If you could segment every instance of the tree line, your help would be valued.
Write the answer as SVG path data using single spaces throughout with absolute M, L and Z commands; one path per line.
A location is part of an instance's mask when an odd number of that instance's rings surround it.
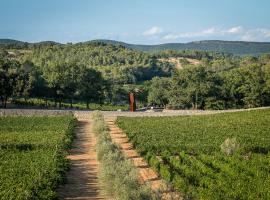
M 216 65 L 217 61 L 214 61 L 206 66 L 205 65 L 195 66 L 188 66 L 181 70 L 175 70 L 171 78 L 164 78 L 156 77 L 152 79 L 150 89 L 149 87 L 148 103 L 175 109 L 224 109 L 257 107 L 270 105 L 270 55 L 264 55 L 258 58 L 250 57 L 242 58 L 240 63 L 237 59 L 238 68 L 230 63 L 228 68 L 225 64 L 226 60 L 221 61 L 221 66 L 223 66 L 223 70 L 217 70 Z
M 155 76 L 170 76 L 172 68 L 171 64 L 158 62 L 148 54 L 128 49 L 120 45 L 116 46 L 97 42 L 87 44 L 65 44 L 67 45 L 48 43 L 42 44 L 23 50 L 19 49 L 5 49 L 0 51 L 1 69 L 1 95 L 2 106 L 5 107 L 8 98 L 24 97 L 26 102 L 28 97 L 37 97 L 46 99 L 53 99 L 56 106 L 61 107 L 63 101 L 69 101 L 72 108 L 73 100 L 86 102 L 88 108 L 89 102 L 116 104 L 128 104 L 128 93 L 133 87 L 133 85 L 146 80 L 150 80 Z
M 6 107 L 8 99 L 11 97 L 23 97 L 26 99 L 29 97 L 40 97 L 46 99 L 55 99 L 55 107 L 58 102 L 60 109 L 63 100 L 69 100 L 71 108 L 75 99 L 79 99 L 86 102 L 88 108 L 90 102 L 97 102 L 102 103 L 105 96 L 105 91 L 107 91 L 107 82 L 102 77 L 101 73 L 91 68 L 74 64 L 60 63 L 50 65 L 42 72 L 32 63 L 28 61 L 23 63 L 17 62 L 19 61 L 0 58 L 0 95 L 2 107 Z
M 100 104 L 106 103 L 113 104 L 128 104 L 128 92 L 134 92 L 138 103 L 142 106 L 153 105 L 176 109 L 223 109 L 264 106 L 269 105 L 270 73 L 270 55 L 238 57 L 228 54 L 198 51 L 167 51 L 151 54 L 128 49 L 120 45 L 105 44 L 98 42 L 93 43 L 63 44 L 45 43 L 23 50 L 19 49 L 15 50 L 5 49 L 0 52 L 0 93 L 1 105 L 5 107 L 9 98 L 23 97 L 26 101 L 30 97 L 54 101 L 55 106 L 62 107 L 62 102 L 69 102 L 71 108 L 74 102 L 79 101 L 85 102 L 87 109 L 92 102 Z M 192 58 L 200 60 L 200 66 L 193 66 L 188 62 L 182 62 L 183 69 L 177 70 L 170 62 L 162 62 L 158 58 L 168 58 L 173 57 L 181 59 L 186 58 Z M 10 55 L 10 51 L 16 52 Z

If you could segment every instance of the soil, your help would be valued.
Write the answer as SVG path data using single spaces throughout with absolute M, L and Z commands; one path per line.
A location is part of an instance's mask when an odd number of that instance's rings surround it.
M 164 62 L 168 62 L 172 64 L 177 68 L 175 69 L 183 69 L 183 67 L 180 61 L 180 59 L 185 59 L 192 65 L 197 65 L 201 64 L 201 61 L 196 59 L 187 58 L 181 57 L 169 57 L 171 58 L 166 58 L 158 59 L 159 61 Z
M 75 130 L 76 134 L 76 138 L 73 144 L 68 157 L 70 164 L 70 170 L 66 173 L 67 180 L 66 184 L 61 186 L 58 190 L 59 198 L 62 199 L 90 200 L 95 200 L 106 199 L 101 194 L 101 187 L 98 181 L 98 174 L 99 164 L 97 160 L 97 156 L 95 150 L 96 139 L 94 135 L 91 131 L 91 127 L 92 123 L 90 119 L 78 119 L 78 123 Z

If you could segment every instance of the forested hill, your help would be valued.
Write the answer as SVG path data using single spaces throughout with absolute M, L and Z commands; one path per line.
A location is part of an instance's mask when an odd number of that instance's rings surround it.
M 85 44 L 96 42 L 101 42 L 109 44 L 120 45 L 124 46 L 128 48 L 142 51 L 151 52 L 157 52 L 165 50 L 193 50 L 208 51 L 221 52 L 230 53 L 236 55 L 257 55 L 265 53 L 270 53 L 270 42 L 255 42 L 233 41 L 207 40 L 203 41 L 192 42 L 186 43 L 171 43 L 155 45 L 146 45 L 130 44 L 122 42 L 111 40 L 91 40 L 93 41 L 83 42 Z M 47 41 L 35 43 L 29 43 L 15 40 L 5 39 L 0 39 L 0 47 L 3 46 L 12 48 L 16 48 L 23 49 L 44 44 L 60 44 L 52 41 Z
M 236 55 L 257 55 L 265 53 L 270 53 L 270 42 L 254 42 L 234 41 L 230 41 L 210 40 L 200 41 L 185 43 L 170 43 L 155 45 L 143 45 L 129 44 L 121 42 L 110 40 L 98 40 L 107 43 L 114 44 L 118 44 L 128 47 L 126 48 L 131 48 L 142 51 L 156 52 L 166 50 L 192 50 L 211 51 L 229 53 Z
M 33 43 L 26 42 L 17 40 L 9 39 L 0 39 L 0 48 L 4 48 L 17 49 L 29 49 L 35 46 L 44 45 L 61 44 L 53 41 L 44 41 Z
M 74 101 L 84 101 L 88 107 L 89 103 L 104 103 L 125 105 L 128 101 L 128 92 L 136 92 L 138 102 L 143 106 L 152 105 L 159 105 L 163 107 L 185 109 L 189 108 L 198 109 L 213 109 L 246 108 L 270 105 L 270 54 L 265 54 L 258 56 L 234 56 L 230 54 L 206 51 L 189 50 L 175 51 L 170 50 L 154 53 L 143 52 L 120 45 L 107 44 L 103 42 L 94 41 L 72 44 L 59 44 L 52 42 L 45 42 L 32 44 L 9 40 L 2 45 L 0 44 L 0 102 L 4 108 L 10 99 L 24 98 L 24 105 L 27 97 L 54 100 L 54 106 L 58 103 L 60 109 L 63 101 L 69 101 L 71 108 Z

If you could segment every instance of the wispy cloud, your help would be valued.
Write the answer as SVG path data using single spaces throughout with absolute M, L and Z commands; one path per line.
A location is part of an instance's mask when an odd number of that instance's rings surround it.
M 112 33 L 100 34 L 96 33 L 91 39 L 88 33 L 84 35 L 85 40 L 94 39 L 107 39 L 124 41 L 130 43 L 143 43 L 152 44 L 174 42 L 186 42 L 202 40 L 209 40 L 213 39 L 228 40 L 256 41 L 260 42 L 265 41 L 270 41 L 270 29 L 266 28 L 248 29 L 241 26 L 234 26 L 226 28 L 209 27 L 200 31 L 188 32 L 175 32 L 169 31 L 164 28 L 156 26 L 154 26 L 143 32 L 133 33 L 124 32 L 122 33 Z
M 216 28 L 212 27 L 212 28 L 207 29 L 200 32 L 195 33 L 197 32 L 194 33 L 192 34 L 197 35 L 207 35 L 216 34 L 218 32 Z
M 226 32 L 226 33 L 233 34 L 238 34 L 242 32 L 243 30 L 244 29 L 240 26 L 236 26 L 236 27 L 229 28 Z
M 270 38 L 270 29 L 260 28 L 262 29 L 256 29 L 248 30 L 241 36 L 241 40 L 250 41 L 262 41 L 269 40 Z
M 161 28 L 157 26 L 154 26 L 149 29 L 143 32 L 142 35 L 147 36 L 152 36 L 158 34 L 162 32 L 162 29 Z
M 227 29 L 221 29 L 213 27 L 201 31 L 193 32 L 188 32 L 172 33 L 168 33 L 164 35 L 163 35 L 162 39 L 164 40 L 168 40 L 170 41 L 180 39 L 189 39 L 206 38 L 208 39 L 220 37 L 221 38 L 223 37 L 237 40 L 252 41 L 262 41 L 269 40 L 270 38 L 270 29 L 263 28 L 259 29 L 246 29 L 241 26 L 234 26 L 236 27 L 231 27 Z
M 240 26 L 235 26 L 237 27 L 232 27 L 228 29 L 218 29 L 214 27 L 209 28 L 201 31 L 195 32 L 176 33 L 171 33 L 164 36 L 163 39 L 168 40 L 172 39 L 187 38 L 197 37 L 214 36 L 221 36 L 234 34 L 238 34 L 242 32 L 243 28 Z

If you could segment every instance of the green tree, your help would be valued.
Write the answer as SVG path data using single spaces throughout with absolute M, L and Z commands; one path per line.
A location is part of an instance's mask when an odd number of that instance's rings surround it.
M 81 68 L 77 65 L 73 63 L 74 64 L 65 64 L 65 70 L 62 74 L 62 78 L 60 80 L 60 87 L 63 91 L 64 98 L 65 98 L 69 99 L 71 108 L 73 107 L 73 103 L 75 95 L 79 93 L 80 82 L 79 78 L 80 78 L 79 74 L 82 73 L 82 66 Z
M 177 71 L 176 71 L 173 77 L 172 84 L 172 89 L 170 95 L 170 106 L 175 108 L 179 107 L 180 108 L 191 107 L 194 109 L 204 109 L 206 97 L 207 97 L 213 85 L 213 83 L 211 80 L 210 72 L 203 66 L 197 66 L 191 67 L 187 68 Z
M 169 101 L 168 91 L 170 88 L 170 80 L 171 79 L 167 78 L 154 77 L 151 81 L 151 85 L 149 89 L 148 102 L 151 104 L 162 106 L 165 108 Z
M 61 105 L 64 97 L 65 91 L 65 80 L 67 80 L 67 77 L 63 75 L 65 74 L 66 75 L 65 71 L 67 70 L 66 67 L 67 65 L 63 63 L 56 63 L 50 62 L 44 69 L 44 71 L 43 76 L 47 82 L 50 89 L 52 91 L 51 94 L 55 101 L 55 108 L 57 104 L 57 101 L 59 101 L 59 106 L 61 109 Z
M 5 107 L 6 109 L 8 98 L 10 97 L 14 94 L 17 82 L 17 78 L 19 77 L 18 68 L 19 68 L 19 64 L 17 61 L 13 60 L 4 59 L 0 59 L 0 96 L 2 103 L 2 107 Z
M 242 69 L 241 68 L 242 73 L 244 76 L 244 82 L 240 87 L 242 91 L 244 94 L 243 100 L 246 106 L 247 107 L 252 108 L 250 107 L 255 107 L 262 106 L 263 104 L 263 90 L 265 87 L 265 83 L 263 75 L 262 66 L 257 64 L 254 64 L 250 66 Z
M 88 109 L 89 107 L 89 103 L 92 102 L 97 102 L 102 103 L 104 99 L 104 95 L 105 83 L 102 77 L 101 73 L 91 68 L 89 68 L 83 67 L 80 73 L 79 78 L 79 95 L 86 103 Z

